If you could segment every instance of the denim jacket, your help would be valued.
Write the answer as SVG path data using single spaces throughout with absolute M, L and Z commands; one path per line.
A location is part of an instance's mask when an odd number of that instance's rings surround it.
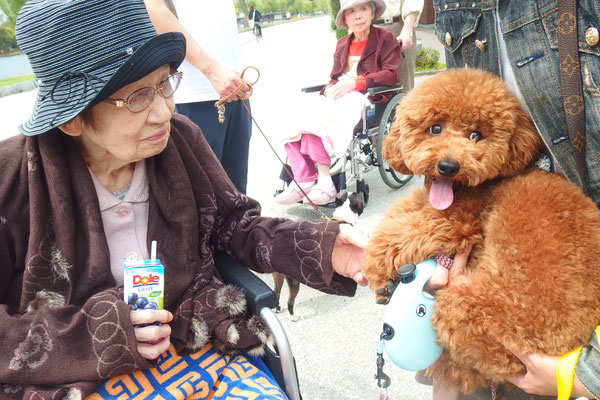
M 574 156 L 569 139 L 560 87 L 560 75 L 558 59 L 558 0 L 434 0 L 436 36 L 446 48 L 446 61 L 449 68 L 466 66 L 484 68 L 502 77 L 496 26 L 498 16 L 510 62 L 520 91 L 531 113 L 536 127 L 549 151 L 568 179 L 581 186 Z M 578 22 L 579 48 L 585 105 L 586 135 L 587 140 L 586 155 L 590 192 L 590 196 L 600 207 L 600 43 L 592 46 L 586 42 L 586 30 L 594 27 L 600 30 L 600 0 L 578 0 L 577 18 Z M 584 347 L 576 368 L 577 375 L 587 389 L 596 396 L 600 398 L 600 348 L 595 334 L 588 347 Z M 519 398 L 518 394 L 508 398 Z
M 567 178 L 582 187 L 576 167 L 576 163 L 569 138 L 560 87 L 560 75 L 558 57 L 558 0 L 552 0 L 459 0 L 434 0 L 436 36 L 445 45 L 448 68 L 466 66 L 486 69 L 502 77 L 496 29 L 496 19 L 498 14 L 509 58 L 518 86 L 531 113 L 535 124 L 547 148 Z M 600 0 L 578 0 L 577 14 L 581 70 L 585 103 L 586 136 L 587 140 L 586 161 L 589 178 L 590 195 L 600 207 L 600 43 L 592 46 L 586 42 L 586 31 L 590 28 L 600 29 Z

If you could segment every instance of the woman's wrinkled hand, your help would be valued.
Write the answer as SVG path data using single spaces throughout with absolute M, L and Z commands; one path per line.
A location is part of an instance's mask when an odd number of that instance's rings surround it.
M 367 285 L 367 280 L 361 269 L 361 265 L 365 257 L 365 251 L 369 239 L 369 235 L 348 224 L 340 224 L 340 231 L 336 238 L 332 254 L 332 266 L 334 271 L 340 275 L 348 278 L 352 278 L 355 282 L 362 286 Z
M 334 85 L 327 87 L 325 94 L 326 96 L 336 100 L 342 97 L 346 94 L 354 91 L 356 86 L 355 81 L 352 77 L 347 79 L 341 79 Z
M 134 326 L 134 330 L 137 342 L 137 350 L 140 355 L 146 359 L 152 360 L 157 358 L 169 348 L 170 344 L 169 340 L 171 329 L 168 323 L 173 320 L 173 316 L 168 310 L 131 310 L 130 315 L 131 322 Z

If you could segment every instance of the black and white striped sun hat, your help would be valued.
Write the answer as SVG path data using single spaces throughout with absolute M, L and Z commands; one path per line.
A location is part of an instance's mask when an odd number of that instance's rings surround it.
M 18 44 L 27 56 L 35 75 L 38 91 L 32 115 L 18 130 L 25 135 L 34 135 L 46 132 L 72 119 L 86 109 L 98 103 L 123 87 L 140 79 L 167 63 L 176 69 L 185 57 L 185 37 L 180 33 L 168 33 L 157 35 L 142 0 L 30 0 L 20 9 L 15 30 Z

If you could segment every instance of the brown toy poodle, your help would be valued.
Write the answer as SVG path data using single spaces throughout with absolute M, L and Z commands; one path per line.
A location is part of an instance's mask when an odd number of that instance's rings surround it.
M 425 185 L 397 201 L 390 209 L 372 237 L 364 267 L 371 288 L 382 293 L 389 279 L 395 279 L 397 269 L 404 264 L 420 262 L 437 254 L 455 254 L 474 244 L 461 283 L 453 282 L 438 292 L 432 321 L 444 353 L 428 370 L 429 376 L 465 394 L 488 385 L 488 379 L 498 383 L 525 372 L 524 366 L 507 348 L 523 353 L 539 352 L 554 355 L 561 355 L 587 343 L 600 319 L 600 214 L 594 203 L 561 175 L 527 167 L 537 155 L 541 144 L 532 122 L 515 95 L 508 91 L 501 79 L 481 70 L 456 69 L 440 73 L 420 84 L 403 99 L 396 112 L 397 117 L 383 146 L 384 155 L 390 166 L 401 173 L 425 176 Z

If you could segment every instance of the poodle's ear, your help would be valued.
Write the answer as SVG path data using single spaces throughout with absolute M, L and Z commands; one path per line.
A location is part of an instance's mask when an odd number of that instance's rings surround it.
M 539 153 L 541 148 L 541 140 L 531 119 L 524 110 L 518 110 L 515 123 L 515 128 L 512 134 L 509 144 L 509 152 L 508 157 L 500 173 L 501 176 L 509 177 L 519 174 L 528 164 L 532 162 Z
M 400 127 L 400 120 L 397 118 L 391 126 L 388 134 L 384 140 L 382 150 L 383 155 L 388 164 L 396 171 L 402 174 L 409 175 L 413 175 L 413 172 L 409 170 L 405 164 L 401 151 L 400 140 L 401 142 Z

